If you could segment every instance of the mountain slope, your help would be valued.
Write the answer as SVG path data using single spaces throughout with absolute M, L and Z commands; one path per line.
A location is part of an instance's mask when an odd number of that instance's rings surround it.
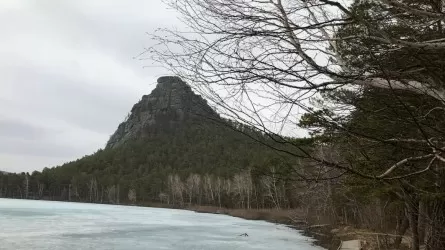
M 161 77 L 151 94 L 143 96 L 141 100 L 135 104 L 125 121 L 119 125 L 104 149 L 93 154 L 57 167 L 44 169 L 41 173 L 36 171 L 31 174 L 0 175 L 0 196 L 11 197 L 106 203 L 162 202 L 181 206 L 185 204 L 202 204 L 244 208 L 257 207 L 272 207 L 290 204 L 292 195 L 287 191 L 287 183 L 260 176 L 257 172 L 266 169 L 287 169 L 281 156 L 242 134 L 248 134 L 262 140 L 269 139 L 246 126 L 223 119 L 209 107 L 204 99 L 194 93 L 188 85 L 177 77 Z

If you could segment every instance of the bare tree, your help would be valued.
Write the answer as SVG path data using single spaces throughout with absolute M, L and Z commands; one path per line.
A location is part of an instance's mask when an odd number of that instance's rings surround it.
M 43 196 L 43 193 L 45 185 L 42 183 L 38 182 L 37 186 L 38 185 L 37 191 L 38 189 L 38 196 L 40 200 Z
M 92 177 L 88 183 L 89 193 L 89 201 L 92 202 L 97 202 L 99 199 L 99 194 L 97 182 L 96 178 L 94 178 Z
M 188 28 L 183 32 L 175 30 L 162 30 L 152 37 L 160 43 L 146 51 L 151 59 L 162 64 L 191 83 L 194 89 L 209 99 L 223 115 L 254 127 L 271 138 L 267 146 L 300 159 L 311 160 L 318 171 L 293 170 L 300 180 L 309 181 L 329 180 L 346 174 L 392 187 L 397 186 L 396 196 L 405 202 L 410 217 L 412 233 L 416 232 L 420 204 L 417 195 L 426 194 L 436 196 L 429 202 L 428 223 L 431 227 L 425 241 L 430 249 L 442 249 L 445 245 L 445 227 L 444 219 L 445 201 L 437 197 L 444 193 L 445 133 L 443 129 L 445 109 L 445 42 L 443 0 L 423 1 L 393 0 L 355 1 L 351 4 L 344 4 L 340 1 L 324 0 L 303 1 L 273 0 L 186 0 L 182 1 L 167 1 L 181 16 Z M 352 103 L 316 103 L 314 99 L 335 93 L 337 90 L 354 91 L 362 96 L 371 90 L 383 91 L 392 102 L 381 109 L 395 109 L 392 115 L 384 114 L 378 119 L 381 130 L 388 130 L 393 124 L 410 133 L 367 133 L 365 128 L 346 122 L 351 112 L 358 111 L 374 116 L 380 110 L 368 110 Z M 313 115 L 318 123 L 326 125 L 344 137 L 341 157 L 330 157 L 310 151 L 279 134 L 294 132 L 304 113 Z M 359 161 L 369 161 L 369 147 L 374 152 L 386 147 L 404 153 L 389 155 L 373 169 L 360 167 Z M 239 179 L 229 180 L 224 185 L 227 193 L 235 192 L 242 196 Z M 415 236 L 413 249 L 418 249 L 422 237 Z M 273 180 L 266 178 L 267 186 L 274 190 Z M 430 186 L 423 183 L 435 183 Z
M 116 199 L 116 203 L 119 204 L 120 202 L 120 186 L 121 185 L 117 184 Z
M 137 196 L 136 195 L 136 190 L 134 189 L 130 189 L 128 193 L 128 200 L 134 204 L 136 201 Z
M 444 111 L 444 83 L 430 65 L 425 62 L 417 68 L 402 68 L 395 72 L 384 69 L 382 64 L 372 61 L 374 57 L 396 51 L 406 51 L 413 60 L 419 55 L 443 52 L 445 47 L 441 39 L 429 40 L 425 37 L 415 42 L 404 40 L 403 34 L 389 34 L 383 29 L 379 29 L 379 15 L 363 15 L 349 6 L 336 1 L 318 0 L 313 1 L 251 0 L 186 0 L 182 1 L 168 1 L 182 16 L 188 28 L 185 32 L 165 30 L 153 37 L 160 44 L 147 50 L 153 60 L 161 63 L 177 74 L 189 80 L 195 89 L 212 101 L 221 112 L 230 117 L 255 127 L 264 132 L 277 136 L 277 132 L 296 126 L 303 112 L 315 114 L 326 122 L 354 136 L 366 138 L 365 134 L 350 131 L 331 116 L 323 115 L 308 102 L 310 98 L 324 92 L 340 88 L 346 89 L 371 88 L 386 89 L 390 91 L 403 90 L 438 101 L 438 105 L 423 114 Z M 371 179 L 390 179 L 403 177 L 407 174 L 416 175 L 429 171 L 428 167 L 396 176 L 390 176 L 394 171 L 409 162 L 435 159 L 444 162 L 443 150 L 430 141 L 430 137 L 424 135 L 419 138 L 385 138 L 387 143 L 399 142 L 410 143 L 422 142 L 430 145 L 430 152 L 418 156 L 402 158 L 380 174 L 370 175 L 359 171 L 339 162 L 331 162 L 326 166 L 335 167 Z M 419 27 L 426 27 L 431 23 L 433 16 L 441 16 L 441 12 L 433 8 L 408 5 L 397 1 L 387 0 L 374 3 L 382 8 L 395 8 L 383 18 L 406 23 L 410 20 L 400 18 L 397 11 L 408 12 L 416 17 Z M 319 162 L 324 161 L 298 148 L 289 152 L 299 157 L 309 157 Z M 344 36 L 341 31 L 347 27 L 357 27 L 358 32 Z M 352 60 L 354 56 L 360 59 L 367 56 L 372 63 L 367 64 Z M 359 55 L 349 55 L 349 48 L 361 51 Z M 441 25 L 443 19 L 436 17 L 437 25 Z M 435 62 L 442 65 L 444 60 Z M 351 61 L 356 65 L 349 65 Z
M 172 194 L 173 202 L 179 202 L 179 203 L 181 206 L 184 202 L 183 193 L 185 188 L 183 183 L 178 175 L 169 175 L 168 180 L 170 192 Z
M 117 199 L 116 201 L 116 186 L 114 185 L 112 185 L 108 187 L 106 191 L 109 203 L 113 203 L 112 204 L 116 203 Z
M 266 176 L 262 177 L 261 182 L 263 186 L 265 191 L 264 196 L 271 200 L 274 205 L 277 209 L 281 208 L 281 204 L 280 199 L 282 195 L 280 189 L 279 182 L 280 178 L 277 175 L 274 168 L 272 167 L 270 171 L 271 174 Z
M 198 198 L 200 190 L 201 177 L 197 174 L 190 174 L 186 181 L 186 186 L 185 184 L 187 194 L 189 199 L 189 206 L 190 204 L 191 206 L 194 195 Z
M 28 199 L 29 187 L 29 175 L 25 173 L 24 186 L 24 191 L 25 197 L 23 198 Z
M 165 203 L 169 205 L 170 203 L 170 196 L 168 194 L 164 193 L 160 193 L 159 196 L 159 198 L 161 203 Z
M 206 197 L 206 201 L 211 204 L 214 200 L 214 190 L 213 186 L 214 184 L 214 180 L 212 176 L 208 174 L 205 174 L 203 180 L 203 189 Z
M 219 176 L 217 178 L 216 176 L 215 187 L 215 191 L 218 201 L 218 206 L 221 207 L 221 198 L 223 190 L 223 182 Z

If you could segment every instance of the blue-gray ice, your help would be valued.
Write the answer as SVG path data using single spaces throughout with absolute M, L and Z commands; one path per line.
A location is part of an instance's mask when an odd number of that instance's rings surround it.
M 261 221 L 252 221 L 221 215 L 205 214 L 188 211 L 152 208 L 57 202 L 21 200 L 0 199 L 0 249 L 137 249 L 158 249 L 197 250 L 201 249 L 220 250 L 226 249 L 231 250 L 240 249 L 247 250 L 251 249 L 304 250 L 320 250 L 320 247 L 313 246 L 312 240 L 285 226 Z M 248 237 L 239 236 L 244 233 L 248 233 Z

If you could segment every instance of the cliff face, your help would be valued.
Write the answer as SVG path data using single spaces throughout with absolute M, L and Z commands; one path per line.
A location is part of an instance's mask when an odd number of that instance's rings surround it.
M 219 117 L 214 110 L 208 106 L 207 102 L 200 96 L 195 94 L 190 87 L 178 77 L 170 76 L 166 76 L 158 79 L 156 88 L 148 95 L 144 95 L 140 101 L 134 105 L 129 116 L 118 128 L 110 138 L 107 144 L 107 148 L 114 148 L 119 146 L 132 139 L 146 138 L 150 138 L 157 134 L 165 132 L 168 133 L 173 133 L 177 130 L 193 122 L 200 122 L 212 117 L 214 119 Z

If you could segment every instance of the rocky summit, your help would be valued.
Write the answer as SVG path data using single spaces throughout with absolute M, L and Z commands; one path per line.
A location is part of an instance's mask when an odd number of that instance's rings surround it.
M 202 97 L 194 93 L 189 85 L 180 78 L 175 76 L 166 76 L 158 78 L 156 88 L 148 95 L 144 95 L 140 101 L 133 106 L 129 115 L 125 121 L 120 124 L 115 132 L 110 138 L 107 144 L 107 148 L 114 148 L 119 146 L 132 139 L 141 138 L 150 138 L 160 133 L 164 132 L 173 133 L 177 130 L 192 122 L 198 122 L 207 118 L 212 118 L 214 119 L 219 117 L 216 112 L 212 109 Z

